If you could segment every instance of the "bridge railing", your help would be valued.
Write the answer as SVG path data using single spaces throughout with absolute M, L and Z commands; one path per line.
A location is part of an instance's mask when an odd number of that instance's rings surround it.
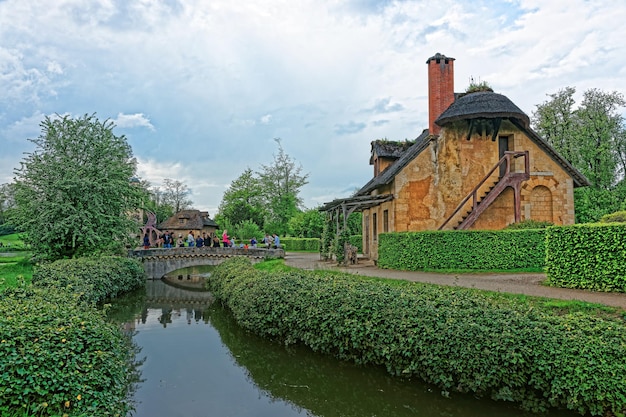
M 260 257 L 271 259 L 278 258 L 284 258 L 284 249 L 250 248 L 225 248 L 221 247 L 217 248 L 211 247 L 179 247 L 177 248 L 153 248 L 149 249 L 137 248 L 129 251 L 127 256 L 136 258 L 153 257 L 200 256 L 237 256 Z

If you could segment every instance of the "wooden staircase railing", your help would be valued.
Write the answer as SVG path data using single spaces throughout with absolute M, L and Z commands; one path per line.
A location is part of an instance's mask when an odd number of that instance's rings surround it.
M 477 219 L 507 187 L 512 187 L 514 191 L 515 217 L 515 221 L 519 222 L 521 218 L 520 187 L 522 182 L 530 178 L 529 159 L 529 151 L 506 151 L 504 155 L 498 162 L 461 202 L 452 213 L 442 224 L 437 230 L 441 230 L 454 218 L 470 199 L 472 199 L 472 207 L 454 229 L 462 230 L 469 228 Z M 494 173 L 502 164 L 506 164 L 505 170 L 504 174 L 480 200 L 478 197 L 478 192 Z M 525 157 L 524 173 L 511 172 L 511 164 L 512 158 L 518 158 Z

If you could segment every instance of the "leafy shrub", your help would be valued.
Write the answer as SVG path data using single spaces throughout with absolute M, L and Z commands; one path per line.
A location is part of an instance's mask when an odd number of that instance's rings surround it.
M 286 250 L 293 251 L 297 251 L 318 252 L 320 249 L 320 239 L 316 238 L 298 238 L 286 237 L 281 239 L 281 244 Z
M 353 235 L 349 236 L 349 243 L 352 245 L 357 247 L 359 253 L 363 253 L 362 235 L 358 234 L 360 235 Z
M 500 270 L 531 268 L 543 268 L 545 260 L 545 229 L 525 229 L 524 230 L 472 231 L 435 231 L 392 233 L 379 234 L 379 252 L 378 265 L 383 268 L 406 270 L 441 269 Z
M 256 237 L 258 242 L 264 235 L 258 225 L 251 220 L 246 220 L 241 222 L 232 229 L 227 229 L 231 231 L 231 235 L 239 238 L 241 243 L 248 243 L 252 237 Z
M 547 280 L 550 285 L 560 287 L 585 289 L 610 292 L 626 292 L 626 226 L 621 224 L 580 224 L 571 226 L 548 228 L 546 234 L 546 268 Z
M 613 213 L 602 216 L 600 220 L 601 223 L 614 223 L 612 222 L 626 223 L 626 211 L 619 211 L 614 213 Z
M 287 344 L 302 343 L 315 351 L 358 363 L 385 367 L 391 374 L 409 378 L 418 377 L 447 391 L 465 392 L 500 400 L 519 402 L 524 408 L 537 411 L 553 407 L 562 407 L 594 415 L 621 415 L 626 412 L 626 326 L 623 321 L 593 317 L 577 313 L 556 316 L 531 308 L 518 300 L 490 295 L 469 289 L 413 283 L 390 284 L 358 279 L 351 275 L 318 271 L 265 272 L 255 270 L 247 259 L 233 259 L 219 265 L 208 280 L 208 287 L 231 311 L 241 326 L 260 335 L 282 341 Z
M 0 224 L 0 236 L 10 235 L 11 234 L 15 233 L 16 230 L 14 226 L 10 224 L 6 223 L 2 223 L 4 224 Z
M 332 258 L 332 247 L 335 234 L 332 220 L 331 216 L 327 215 L 323 230 L 322 235 L 320 242 L 320 252 L 321 258 L 326 260 Z
M 145 273 L 141 264 L 135 260 L 123 257 L 108 256 L 97 258 L 83 258 L 60 260 L 48 264 L 44 264 L 35 268 L 32 281 L 35 286 L 42 287 L 54 287 L 70 291 L 81 295 L 82 300 L 93 303 L 97 303 L 145 285 Z
M 132 346 L 130 337 L 126 336 L 114 325 L 107 322 L 103 314 L 95 309 L 77 303 L 77 296 L 56 289 L 27 287 L 8 289 L 0 294 L 0 400 L 0 415 L 18 415 L 27 414 L 41 416 L 81 415 L 96 416 L 125 416 L 132 407 L 128 394 L 138 376 L 134 358 L 136 351 Z
M 505 228 L 509 230 L 530 229 L 544 229 L 550 226 L 555 225 L 551 222 L 545 221 L 525 220 L 520 222 L 511 224 Z

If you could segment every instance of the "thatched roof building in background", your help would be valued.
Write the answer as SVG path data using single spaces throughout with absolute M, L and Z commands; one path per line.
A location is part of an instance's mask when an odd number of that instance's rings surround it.
M 166 220 L 158 224 L 157 228 L 162 231 L 168 230 L 175 233 L 175 235 L 182 234 L 186 237 L 189 231 L 198 232 L 214 233 L 219 227 L 209 216 L 208 212 L 197 210 L 182 210 L 172 216 Z

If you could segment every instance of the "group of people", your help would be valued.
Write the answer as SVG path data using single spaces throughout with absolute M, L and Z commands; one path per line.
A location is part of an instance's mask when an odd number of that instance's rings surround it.
M 197 231 L 197 236 L 190 230 L 185 240 L 181 233 L 174 242 L 174 234 L 167 230 L 158 236 L 157 247 L 162 248 L 185 247 L 221 247 L 219 237 L 214 233 L 210 233 L 202 232 L 202 235 Z M 257 248 L 258 242 L 256 238 L 252 237 L 248 243 L 242 242 L 237 246 L 235 237 L 230 237 L 227 230 L 224 229 L 221 242 L 223 247 L 240 248 Z M 268 249 L 273 248 L 277 249 L 280 248 L 280 239 L 277 234 L 266 234 L 262 240 L 263 245 Z M 151 245 L 148 233 L 144 233 L 143 244 L 144 249 L 149 249 Z

